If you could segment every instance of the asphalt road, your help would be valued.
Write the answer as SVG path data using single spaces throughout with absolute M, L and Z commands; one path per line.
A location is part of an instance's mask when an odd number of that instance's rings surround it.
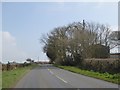
M 51 65 L 44 65 L 40 66 L 32 70 L 28 73 L 16 84 L 15 88 L 118 88 L 118 85 L 116 84 L 111 83 L 104 81 L 89 77 L 84 76 L 79 74 L 77 74 L 61 69 L 55 67 Z

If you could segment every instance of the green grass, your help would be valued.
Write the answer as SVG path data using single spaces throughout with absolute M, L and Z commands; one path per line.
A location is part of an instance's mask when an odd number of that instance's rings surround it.
M 2 86 L 2 70 L 0 70 L 0 90 L 1 90 Z
M 17 82 L 21 77 L 22 79 L 23 74 L 24 75 L 33 68 L 37 66 L 38 65 L 34 64 L 29 66 L 18 68 L 13 70 L 7 71 L 3 71 L 2 74 L 2 88 L 11 88 L 16 84 L 14 83 L 18 83 Z
M 120 73 L 116 74 L 103 73 L 95 72 L 91 70 L 92 71 L 84 70 L 83 70 L 79 68 L 71 66 L 60 66 L 54 65 L 56 66 L 63 69 L 68 70 L 75 73 L 82 74 L 83 75 L 92 77 L 103 80 L 117 84 L 120 84 L 120 80 L 117 79 L 120 79 Z

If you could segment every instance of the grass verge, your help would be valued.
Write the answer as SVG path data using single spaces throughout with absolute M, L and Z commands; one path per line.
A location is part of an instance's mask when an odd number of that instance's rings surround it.
M 72 72 L 80 74 L 91 77 L 103 80 L 117 84 L 120 84 L 120 73 L 116 74 L 103 73 L 95 72 L 91 70 L 92 71 L 84 70 L 83 70 L 79 68 L 71 66 L 63 66 L 55 65 L 55 66 L 60 68 L 63 69 L 68 70 Z
M 7 71 L 3 71 L 2 74 L 2 88 L 12 88 L 15 84 L 15 82 L 16 84 L 18 80 L 24 76 L 22 75 L 24 75 L 29 71 L 37 66 L 36 64 L 32 64 L 32 65 L 24 67 L 18 68 L 13 70 Z

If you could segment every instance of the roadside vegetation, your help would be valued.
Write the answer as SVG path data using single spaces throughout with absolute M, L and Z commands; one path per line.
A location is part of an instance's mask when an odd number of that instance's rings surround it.
M 21 67 L 7 71 L 6 70 L 2 72 L 2 88 L 10 88 L 14 87 L 14 86 L 18 81 L 21 77 L 22 79 L 23 74 L 24 75 L 29 71 L 37 66 L 37 64 L 31 64 L 31 65 L 23 67 Z
M 74 22 L 70 24 L 63 26 L 54 28 L 51 32 L 46 35 L 43 35 L 42 39 L 41 37 L 41 41 L 44 45 L 43 50 L 45 54 L 46 52 L 47 57 L 50 59 L 50 63 L 55 64 L 65 69 L 69 70 L 73 72 L 79 73 L 97 78 L 112 82 L 117 83 L 118 83 L 119 76 L 118 78 L 120 65 L 120 61 L 119 57 L 114 58 L 116 59 L 110 58 L 110 50 L 116 47 L 120 47 L 120 32 L 116 30 L 117 31 L 112 31 L 112 29 L 108 25 L 92 22 L 85 22 L 85 20 L 82 21 L 84 22 Z
M 0 70 L 0 89 L 2 89 L 2 70 Z
M 91 70 L 91 71 L 88 70 L 84 70 L 76 67 L 70 66 L 62 66 L 54 65 L 56 66 L 63 69 L 68 70 L 72 72 L 84 75 L 88 76 L 99 79 L 111 82 L 116 84 L 120 84 L 120 79 L 119 81 L 120 76 L 120 73 L 114 74 L 110 74 L 106 72 L 106 73 L 95 72 Z
M 41 37 L 41 41 L 44 45 L 43 50 L 46 54 L 50 60 L 51 63 L 54 63 L 62 65 L 69 65 L 73 66 L 80 65 L 83 60 L 87 58 L 109 58 L 110 53 L 110 49 L 114 48 L 115 47 L 120 45 L 120 41 L 119 43 L 120 37 L 120 32 L 112 32 L 110 26 L 103 24 L 91 22 L 85 22 L 83 19 L 83 23 L 79 22 L 74 22 L 65 26 L 58 27 L 54 28 L 51 32 L 46 35 L 43 35 L 42 39 Z

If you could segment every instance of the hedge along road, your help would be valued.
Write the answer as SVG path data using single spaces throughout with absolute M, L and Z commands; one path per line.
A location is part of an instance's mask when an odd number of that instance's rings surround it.
M 38 67 L 32 70 L 28 73 L 19 81 L 15 87 L 16 88 L 118 88 L 118 86 L 119 85 L 115 84 L 108 82 L 100 80 L 93 78 L 78 74 L 70 72 L 71 71 L 65 71 L 67 70 L 60 69 L 49 64 L 44 64 L 46 65 L 41 65 Z

